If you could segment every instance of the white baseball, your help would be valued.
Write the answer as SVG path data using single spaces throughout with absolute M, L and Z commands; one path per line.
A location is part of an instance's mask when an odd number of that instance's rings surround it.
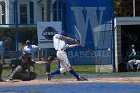
M 112 49 L 108 48 L 108 52 L 109 51 Z

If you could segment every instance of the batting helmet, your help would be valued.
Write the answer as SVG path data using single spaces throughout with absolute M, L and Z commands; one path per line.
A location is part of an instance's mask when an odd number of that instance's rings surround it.
M 61 31 L 60 34 L 62 35 L 66 35 L 66 32 L 65 31 Z

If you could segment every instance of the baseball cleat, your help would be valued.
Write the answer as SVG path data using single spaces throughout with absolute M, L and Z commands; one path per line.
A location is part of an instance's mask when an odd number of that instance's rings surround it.
M 12 82 L 14 80 L 12 79 L 7 79 L 6 82 Z
M 52 75 L 48 73 L 47 76 L 49 81 L 50 79 L 51 81 Z
M 78 81 L 87 81 L 89 80 L 83 77 L 81 77 L 76 80 Z

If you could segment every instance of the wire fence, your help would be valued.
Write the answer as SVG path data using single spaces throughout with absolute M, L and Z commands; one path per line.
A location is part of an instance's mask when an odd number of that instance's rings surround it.
M 4 65 L 5 66 L 10 65 L 13 59 L 14 60 L 19 59 L 21 56 L 23 48 L 25 45 L 26 40 L 30 40 L 32 44 L 37 45 L 38 42 L 37 37 L 37 22 L 46 21 L 52 19 L 48 17 L 49 13 L 51 16 L 51 14 L 55 15 L 55 13 L 57 12 L 51 12 L 51 13 L 47 12 L 50 8 L 49 9 L 48 5 L 51 6 L 51 3 L 55 6 L 56 6 L 56 1 L 54 2 L 49 2 L 45 2 L 46 5 L 43 6 L 44 2 L 43 4 L 42 0 L 34 0 L 30 1 L 12 0 L 8 2 L 7 1 L 3 1 L 1 0 L 0 3 L 0 51 L 1 61 L 0 63 Z M 48 49 L 42 49 L 38 51 L 35 51 L 34 56 L 35 54 L 35 61 L 47 61 L 47 57 L 53 52 L 51 51 L 48 52 Z M 57 11 L 56 7 L 53 8 L 53 11 Z M 56 18 L 54 15 L 53 19 L 51 20 L 56 20 Z M 48 6 L 47 7 L 43 7 L 46 6 Z M 48 15 L 46 15 L 47 13 Z
M 0 51 L 2 55 L 1 60 L 2 64 L 6 65 L 9 64 L 10 64 L 11 60 L 13 60 L 20 57 L 22 53 L 23 48 L 25 45 L 26 40 L 30 40 L 32 44 L 36 45 L 38 44 L 37 31 L 37 22 L 57 21 L 62 21 L 62 29 L 65 30 L 66 28 L 66 0 L 11 0 L 8 2 L 0 0 L 0 5 L 0 41 L 2 42 L 0 47 Z M 42 50 L 37 50 L 35 53 L 35 61 L 48 61 L 48 56 L 53 55 L 55 55 L 55 51 L 52 49 L 40 49 Z M 57 68 L 58 66 L 57 61 L 55 65 L 54 63 L 54 68 Z M 94 66 L 88 66 L 92 68 L 96 67 Z M 79 61 L 79 59 L 76 58 L 74 59 Z M 47 65 L 46 64 L 46 68 L 50 67 Z M 86 52 L 88 57 L 88 53 L 90 52 Z M 53 69 L 53 65 L 51 65 L 51 66 Z M 106 48 L 107 52 L 109 51 Z M 112 62 L 112 58 L 111 61 L 108 62 Z M 99 59 L 102 60 L 104 61 L 103 59 Z M 109 37 L 110 36 L 106 35 L 107 36 Z M 101 42 L 104 43 L 104 41 Z M 90 60 L 93 61 L 93 59 Z M 106 61 L 107 63 L 108 61 L 108 60 Z M 110 38 L 108 39 L 111 40 Z M 104 45 L 99 45 L 102 46 Z M 3 42 L 3 46 L 2 44 Z

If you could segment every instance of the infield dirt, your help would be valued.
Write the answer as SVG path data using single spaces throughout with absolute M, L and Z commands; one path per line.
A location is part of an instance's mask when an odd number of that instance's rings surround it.
M 52 80 L 48 81 L 47 78 L 38 78 L 34 80 L 28 81 L 14 80 L 15 81 L 5 82 L 0 82 L 0 86 L 24 86 L 33 85 L 37 85 L 52 84 L 63 84 L 78 83 L 95 83 L 93 82 L 98 83 L 120 83 L 135 84 L 140 84 L 140 76 L 124 76 L 126 77 L 122 76 L 124 77 L 120 76 L 114 76 L 112 77 L 98 77 L 88 78 L 88 81 L 77 81 L 74 77 L 68 78 L 53 78 Z

